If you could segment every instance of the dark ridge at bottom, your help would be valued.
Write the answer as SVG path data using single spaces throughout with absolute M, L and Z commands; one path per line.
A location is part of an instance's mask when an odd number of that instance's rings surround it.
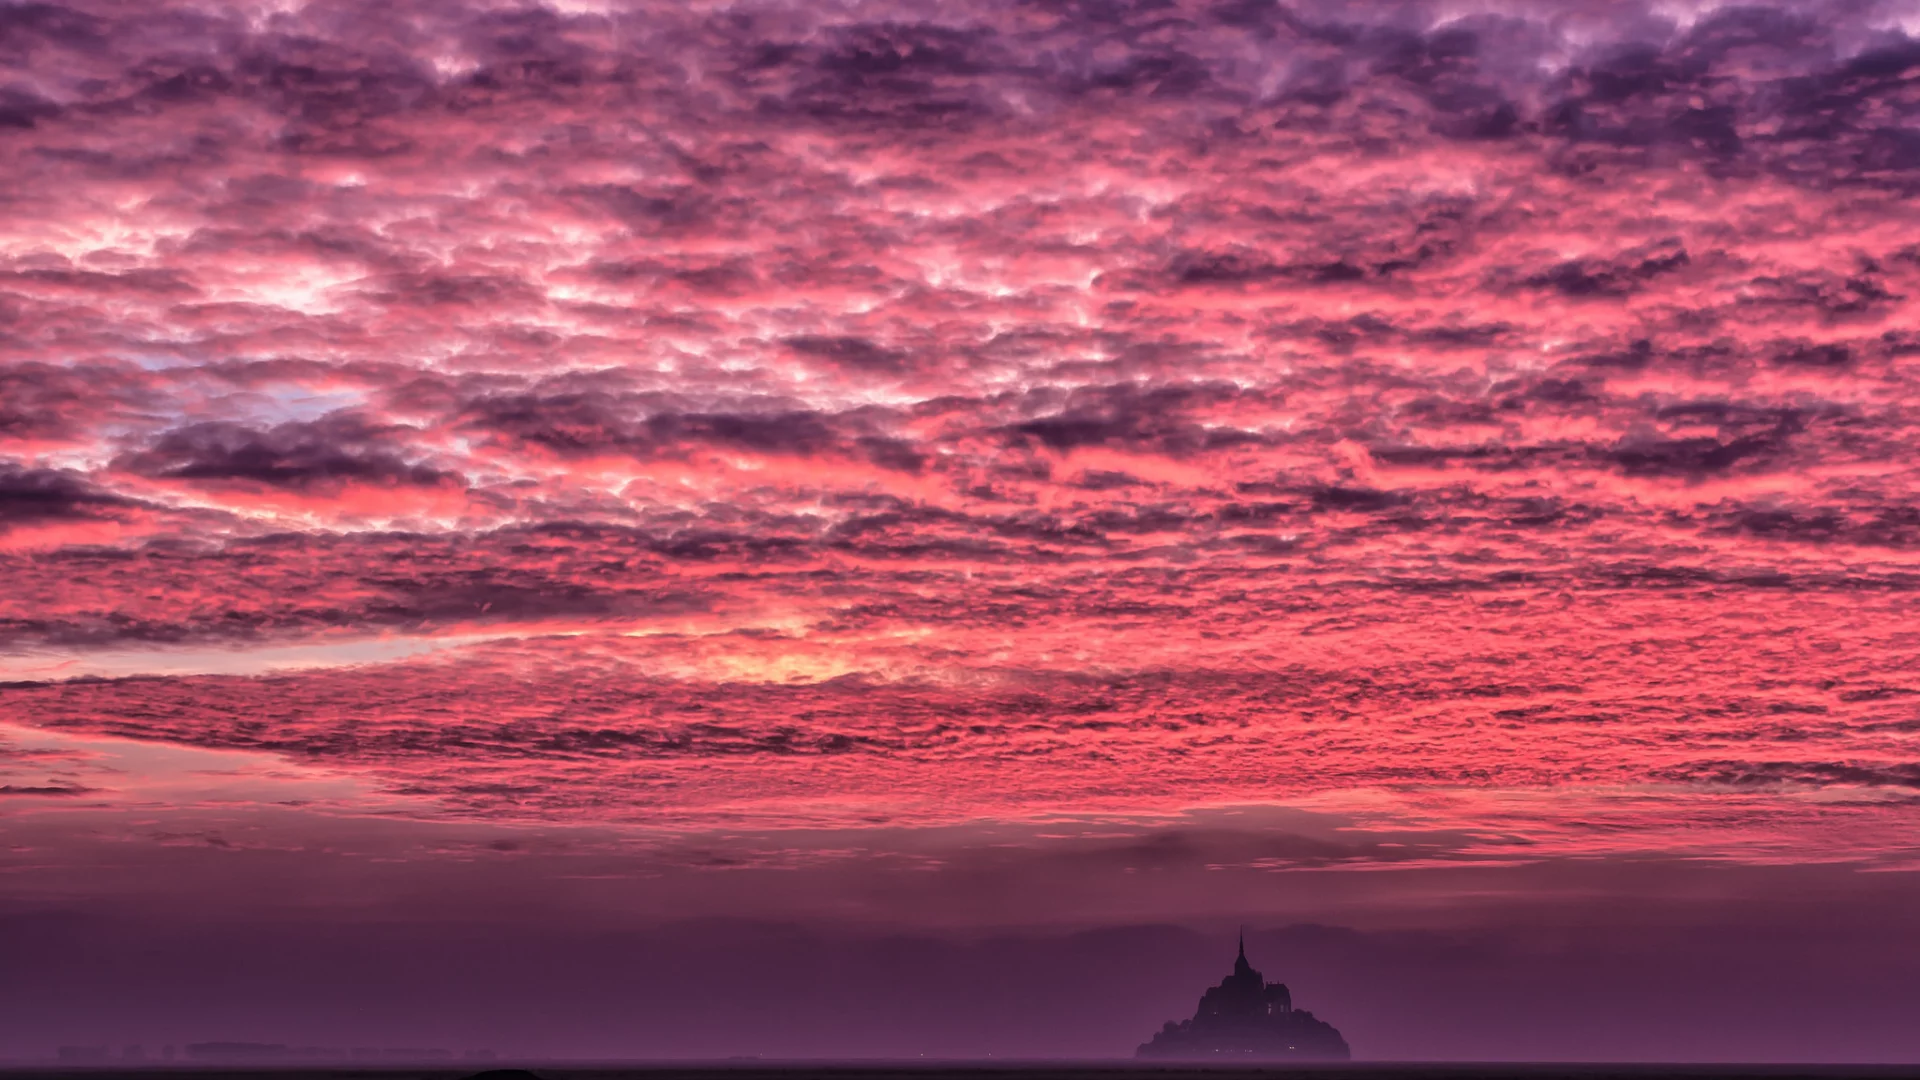
M 576 1080 L 977 1080 L 1209 1080 L 1273 1076 L 1294 1080 L 1655 1080 L 1660 1077 L 1692 1080 L 1920 1080 L 1920 1063 L 1879 1065 L 1646 1063 L 1278 1063 L 1214 1065 L 1179 1062 L 937 1062 L 740 1060 L 736 1061 L 645 1063 L 522 1062 L 485 1070 L 440 1067 L 304 1068 L 176 1066 L 133 1069 L 104 1067 L 0 1066 L 0 1080 L 186 1080 L 195 1076 L 226 1080 Z

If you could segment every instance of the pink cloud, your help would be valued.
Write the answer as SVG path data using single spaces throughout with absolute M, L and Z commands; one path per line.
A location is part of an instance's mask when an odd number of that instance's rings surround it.
M 751 6 L 723 15 L 666 4 L 596 15 L 445 4 L 326 3 L 271 15 L 89 2 L 21 17 L 2 46 L 18 78 L 0 92 L 0 574 L 0 644 L 21 671 L 163 650 L 328 650 L 390 639 L 497 642 L 414 659 L 287 673 L 38 682 L 0 689 L 10 717 L 45 728 L 321 760 L 446 817 L 931 825 L 1392 793 L 1403 813 L 1449 792 L 1448 827 L 1531 830 L 1537 851 L 1623 850 L 1589 826 L 1604 803 L 1662 850 L 1782 859 L 1802 834 L 1881 859 L 1913 787 L 1903 620 L 1920 534 L 1909 330 L 1920 265 L 1904 227 L 1920 159 L 1897 115 L 1920 49 L 1865 13 L 1724 10 L 1683 26 L 1624 4 L 1469 17 L 1186 3 L 1163 13 L 1077 6 Z

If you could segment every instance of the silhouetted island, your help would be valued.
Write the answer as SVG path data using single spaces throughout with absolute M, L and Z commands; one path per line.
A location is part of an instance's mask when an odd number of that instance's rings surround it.
M 1349 1060 L 1351 1051 L 1337 1029 L 1304 1010 L 1293 1009 L 1289 990 L 1283 983 L 1268 984 L 1246 959 L 1243 934 L 1233 972 L 1203 995 L 1193 1019 L 1169 1022 L 1135 1053 L 1138 1058 L 1196 1060 Z

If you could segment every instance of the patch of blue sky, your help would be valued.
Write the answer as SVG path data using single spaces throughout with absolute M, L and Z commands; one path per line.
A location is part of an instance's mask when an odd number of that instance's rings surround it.
M 356 407 L 366 403 L 365 395 L 357 390 L 333 390 L 321 391 L 296 385 L 250 390 L 231 399 L 224 418 L 236 421 L 269 424 L 310 421 L 339 410 Z

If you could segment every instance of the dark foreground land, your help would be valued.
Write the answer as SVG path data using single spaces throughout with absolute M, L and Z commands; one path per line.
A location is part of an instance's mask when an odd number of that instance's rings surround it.
M 122 1067 L 0 1067 L 0 1080 L 182 1080 L 201 1076 L 225 1080 L 1253 1080 L 1269 1077 L 1285 1080 L 1691 1080 L 1920 1080 L 1920 1064 L 1876 1065 L 1489 1063 L 1335 1063 L 1212 1066 L 1207 1064 L 1103 1062 L 1097 1063 L 889 1063 L 779 1062 L 757 1061 L 629 1065 L 590 1063 L 505 1065 L 485 1070 L 440 1066 L 357 1068 L 297 1068 L 195 1066 L 187 1065 L 130 1069 Z

